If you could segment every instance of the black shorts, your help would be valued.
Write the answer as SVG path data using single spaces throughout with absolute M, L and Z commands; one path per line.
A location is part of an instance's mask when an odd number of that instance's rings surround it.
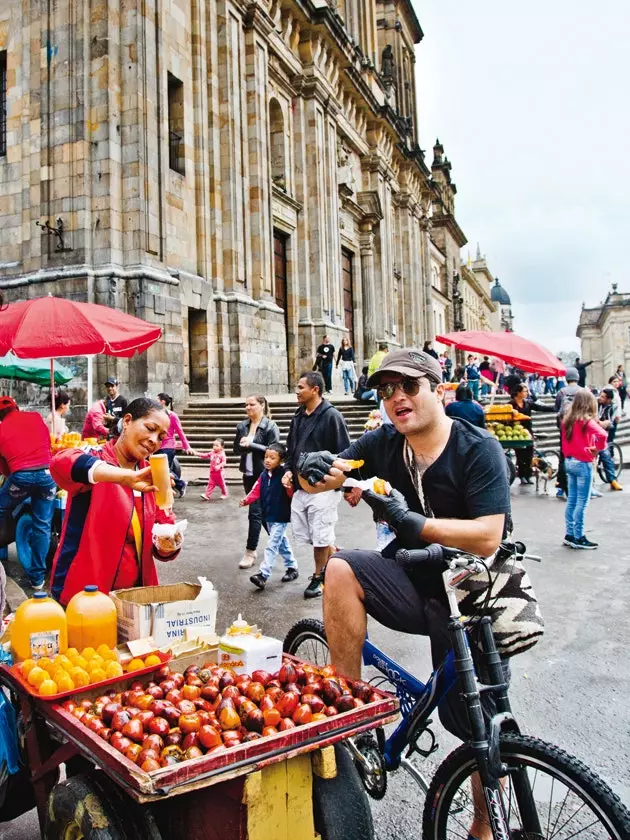
M 426 587 L 421 577 L 412 579 L 394 560 L 376 551 L 362 550 L 340 550 L 335 555 L 349 564 L 364 593 L 364 602 L 367 613 L 383 625 L 393 630 L 411 634 L 428 636 L 430 640 L 433 665 L 435 669 L 442 663 L 452 646 L 448 630 L 449 614 L 445 594 L 440 595 L 437 591 L 435 577 L 426 579 Z M 461 740 L 469 740 L 471 736 L 467 710 L 460 696 L 460 687 L 456 684 L 446 696 L 438 708 L 440 719 L 445 728 Z M 493 698 L 484 693 L 481 700 L 484 714 L 488 720 L 496 711 Z M 509 683 L 510 672 L 508 660 L 503 660 L 504 680 Z M 480 680 L 484 681 L 474 646 L 472 648 Z

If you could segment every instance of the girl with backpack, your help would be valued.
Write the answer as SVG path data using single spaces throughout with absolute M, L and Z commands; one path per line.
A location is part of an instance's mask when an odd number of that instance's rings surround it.
M 584 517 L 591 493 L 593 463 L 598 452 L 603 450 L 607 445 L 607 432 L 597 423 L 598 408 L 596 398 L 588 389 L 580 388 L 576 393 L 561 423 L 562 450 L 565 460 L 568 490 L 567 505 L 565 511 L 566 531 L 563 544 L 574 549 L 595 550 L 599 544 L 589 541 L 584 534 Z

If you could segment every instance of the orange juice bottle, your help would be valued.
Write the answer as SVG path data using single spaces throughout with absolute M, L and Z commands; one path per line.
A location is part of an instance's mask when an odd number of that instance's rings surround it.
M 158 488 L 155 495 L 157 507 L 162 509 L 171 508 L 173 504 L 173 494 L 170 481 L 170 473 L 167 454 L 159 453 L 149 456 L 149 462 L 151 467 L 153 484 Z
M 57 655 L 65 653 L 67 649 L 67 627 L 66 616 L 62 606 L 44 592 L 35 592 L 32 598 L 26 600 L 17 608 L 11 629 L 11 641 L 14 657 L 18 662 L 30 658 L 36 659 L 46 656 L 52 659 Z
M 115 605 L 109 596 L 99 591 L 97 585 L 87 585 L 82 592 L 75 594 L 68 603 L 66 610 L 68 645 L 81 651 L 88 647 L 98 648 L 103 643 L 109 648 L 115 648 L 117 641 L 117 613 Z

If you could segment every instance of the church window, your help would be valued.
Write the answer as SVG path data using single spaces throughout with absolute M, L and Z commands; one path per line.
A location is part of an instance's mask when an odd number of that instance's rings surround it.
M 168 73 L 168 122 L 169 140 L 168 144 L 169 154 L 169 168 L 185 176 L 184 115 L 184 90 L 183 83 L 172 74 Z
M 7 152 L 7 51 L 1 51 L 0 54 L 0 156 L 5 156 Z
M 274 184 L 281 189 L 286 191 L 287 187 L 286 177 L 285 146 L 284 116 L 279 102 L 275 99 L 271 99 L 269 106 L 270 157 L 271 175 Z

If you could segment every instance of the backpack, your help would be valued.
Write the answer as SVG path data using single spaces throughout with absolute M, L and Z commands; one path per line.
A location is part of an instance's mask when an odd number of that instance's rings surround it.
M 569 407 L 572 403 L 579 388 L 578 386 L 567 386 L 561 390 L 560 393 L 561 400 L 557 416 L 559 421 L 563 418 L 564 414 L 568 411 Z

